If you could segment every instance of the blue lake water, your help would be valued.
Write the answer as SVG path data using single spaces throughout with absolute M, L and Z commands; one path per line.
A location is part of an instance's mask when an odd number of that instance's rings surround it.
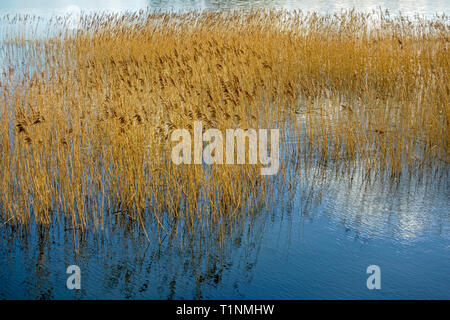
M 178 11 L 195 9 L 200 10 L 237 9 L 245 9 L 261 7 L 268 8 L 300 9 L 306 11 L 314 11 L 322 13 L 339 11 L 343 9 L 348 10 L 354 8 L 360 11 L 369 11 L 381 9 L 387 9 L 395 13 L 401 12 L 404 14 L 412 15 L 417 14 L 431 16 L 435 14 L 449 13 L 449 4 L 447 0 L 401 0 L 397 1 L 389 0 L 378 1 L 366 0 L 341 0 L 337 1 L 329 0 L 300 0 L 196 0 L 185 1 L 181 0 L 99 0 L 95 1 L 85 0 L 3 0 L 0 5 L 0 13 L 22 13 L 43 15 L 52 14 L 63 14 L 67 12 L 75 12 L 79 10 L 88 11 L 96 11 L 105 10 L 118 12 L 126 10 L 138 10 L 144 8 L 148 8 L 165 11 Z
M 292 190 L 275 194 L 272 208 L 241 219 L 231 228 L 214 229 L 185 236 L 182 241 L 178 237 L 149 230 L 150 242 L 131 225 L 118 217 L 112 220 L 110 230 L 100 235 L 91 234 L 81 235 L 57 225 L 47 229 L 34 226 L 22 233 L 0 223 L 0 299 L 450 299 L 450 211 L 449 168 L 446 162 L 425 170 L 423 174 L 406 174 L 397 179 L 374 175 L 369 179 L 356 168 L 347 170 L 311 164 L 299 173 Z M 106 10 L 116 11 L 135 10 L 147 7 L 164 10 L 270 7 L 319 11 L 323 13 L 352 8 L 369 11 L 381 8 L 410 15 L 418 14 L 431 17 L 435 14 L 450 13 L 450 5 L 448 1 L 265 1 L 105 1 L 55 1 L 7 0 L 0 3 L 0 14 L 13 13 L 47 15 Z M 66 268 L 70 265 L 78 265 L 81 270 L 81 290 L 68 290 Z M 368 290 L 366 268 L 375 264 L 381 268 L 381 290 Z

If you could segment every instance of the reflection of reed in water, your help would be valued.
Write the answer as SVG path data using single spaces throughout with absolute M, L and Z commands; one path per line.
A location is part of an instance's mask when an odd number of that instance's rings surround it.
M 110 224 L 110 229 L 100 234 L 75 231 L 75 240 L 62 226 L 54 227 L 35 226 L 20 235 L 15 227 L 9 226 L 5 235 L 2 239 L 2 248 L 12 248 L 19 250 L 21 254 L 0 251 L 0 256 L 5 273 L 0 275 L 2 286 L 0 296 L 11 297 L 19 295 L 22 289 L 27 297 L 47 299 L 68 295 L 63 289 L 55 287 L 55 283 L 64 283 L 64 273 L 59 270 L 64 265 L 75 263 L 81 267 L 83 283 L 81 291 L 75 293 L 75 297 L 84 298 L 95 297 L 118 297 L 130 298 L 150 296 L 170 299 L 183 296 L 201 298 L 203 287 L 208 286 L 217 287 L 221 285 L 223 275 L 228 276 L 234 272 L 251 276 L 252 269 L 256 262 L 258 248 L 261 242 L 264 224 L 260 219 L 265 216 L 255 212 L 253 216 L 241 216 L 232 223 L 228 222 L 219 223 L 208 229 L 196 228 L 194 233 L 189 224 L 182 225 L 176 220 L 165 225 L 165 234 L 160 238 L 158 229 L 159 225 L 156 221 L 146 223 L 148 227 L 149 242 L 137 223 L 118 215 Z M 11 274 L 13 266 L 20 259 L 24 259 L 23 264 L 26 268 L 25 280 L 19 280 Z
M 449 216 L 439 205 L 444 206 L 448 197 L 448 170 L 444 167 L 430 167 L 422 174 L 406 173 L 394 179 L 390 174 L 381 175 L 362 166 L 349 166 L 345 162 L 325 164 L 321 161 L 308 161 L 293 166 L 298 177 L 294 185 L 281 180 L 277 183 L 268 204 L 251 205 L 232 219 L 221 219 L 205 228 L 200 216 L 195 217 L 192 224 L 181 219 L 158 221 L 149 213 L 145 214 L 143 224 L 149 237 L 148 241 L 139 221 L 135 221 L 123 214 L 112 215 L 102 233 L 86 232 L 80 229 L 66 231 L 65 226 L 72 226 L 69 221 L 47 227 L 33 225 L 22 233 L 12 225 L 3 226 L 5 232 L 0 259 L 5 267 L 0 282 L 4 283 L 2 295 L 11 297 L 12 291 L 18 289 L 14 282 L 20 279 L 11 276 L 11 271 L 18 262 L 27 267 L 25 282 L 29 291 L 26 295 L 41 298 L 63 297 L 70 294 L 54 284 L 64 282 L 64 273 L 59 270 L 62 266 L 75 263 L 83 270 L 84 287 L 73 296 L 80 298 L 110 297 L 138 298 L 151 297 L 168 298 L 207 298 L 215 292 L 233 292 L 234 297 L 250 281 L 265 237 L 277 238 L 280 243 L 278 249 L 289 253 L 291 238 L 300 236 L 305 222 L 313 221 L 324 213 L 363 240 L 384 237 L 410 240 L 437 231 L 443 236 L 447 233 Z M 9 254 L 6 248 L 13 248 Z M 77 240 L 77 250 L 73 250 Z

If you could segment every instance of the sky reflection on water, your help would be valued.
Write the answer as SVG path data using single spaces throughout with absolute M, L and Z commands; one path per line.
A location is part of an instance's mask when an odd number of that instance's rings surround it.
M 167 230 L 179 229 L 178 234 L 170 233 L 159 237 L 156 229 L 149 229 L 150 242 L 129 222 L 118 219 L 112 222 L 112 229 L 101 235 L 77 235 L 78 252 L 74 251 L 73 232 L 60 227 L 48 229 L 35 227 L 22 238 L 9 229 L 2 230 L 0 257 L 0 298 L 117 299 L 407 299 L 449 299 L 450 224 L 448 178 L 448 170 L 440 170 L 436 177 L 429 173 L 422 181 L 405 177 L 393 183 L 390 179 L 383 180 L 375 175 L 370 179 L 352 169 L 344 173 L 338 168 L 325 168 L 319 165 L 302 171 L 295 189 L 277 193 L 272 208 L 237 220 L 232 229 L 220 225 L 208 231 L 200 231 L 180 237 L 183 225 L 173 226 Z M 82 271 L 82 289 L 78 292 L 66 290 L 65 283 L 67 276 L 64 268 L 71 264 L 78 264 Z M 368 290 L 365 286 L 367 265 L 378 264 L 382 271 L 382 290 Z

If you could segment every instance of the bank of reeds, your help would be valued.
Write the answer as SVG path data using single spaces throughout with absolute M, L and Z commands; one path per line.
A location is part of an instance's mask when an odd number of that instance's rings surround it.
M 48 225 L 64 219 L 76 228 L 101 230 L 111 215 L 122 214 L 142 225 L 144 215 L 152 215 L 162 231 L 168 220 L 183 219 L 189 224 L 199 223 L 205 226 L 230 219 L 266 203 L 277 194 L 276 186 L 295 184 L 295 171 L 302 159 L 363 164 L 367 170 L 389 171 L 396 176 L 404 170 L 416 171 L 431 163 L 449 164 L 449 26 L 447 17 L 439 17 L 432 21 L 349 12 L 324 16 L 294 12 L 257 10 L 249 12 L 131 13 L 116 15 L 106 14 L 84 15 L 76 29 L 64 29 L 64 20 L 55 19 L 59 34 L 46 37 L 34 34 L 6 37 L 2 43 L 3 71 L 0 80 L 0 209 L 2 220 L 12 224 L 26 225 L 31 221 Z M 170 133 L 177 128 L 192 129 L 193 121 L 202 121 L 205 128 L 279 128 L 283 130 L 281 169 L 276 177 L 263 177 L 256 165 L 174 165 L 170 158 Z M 3 25 L 21 22 L 32 26 L 36 18 L 4 17 Z

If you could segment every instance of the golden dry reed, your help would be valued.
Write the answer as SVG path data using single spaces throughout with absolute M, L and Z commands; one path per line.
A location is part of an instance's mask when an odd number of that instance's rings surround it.
M 366 169 L 399 174 L 404 170 L 419 170 L 428 163 L 449 164 L 449 24 L 446 16 L 428 20 L 393 17 L 386 13 L 364 14 L 352 11 L 331 15 L 306 14 L 299 12 L 257 10 L 253 11 L 191 12 L 183 14 L 150 12 L 83 15 L 76 29 L 67 27 L 63 18 L 51 20 L 55 30 L 44 36 L 31 32 L 7 36 L 5 30 L 2 44 L 3 72 L 0 78 L 0 216 L 4 224 L 28 225 L 33 221 L 46 226 L 64 220 L 80 230 L 102 230 L 112 215 L 123 215 L 142 225 L 149 216 L 163 229 L 170 220 L 183 219 L 187 225 L 200 224 L 206 228 L 268 204 L 276 193 L 274 185 L 296 183 L 295 169 L 302 159 L 362 164 Z M 192 129 L 193 121 L 200 121 L 207 128 L 278 128 L 282 129 L 281 166 L 277 177 L 261 177 L 259 165 L 174 165 L 170 158 L 170 134 L 176 128 Z M 38 17 L 3 17 L 3 26 L 18 23 L 30 26 L 38 23 Z

